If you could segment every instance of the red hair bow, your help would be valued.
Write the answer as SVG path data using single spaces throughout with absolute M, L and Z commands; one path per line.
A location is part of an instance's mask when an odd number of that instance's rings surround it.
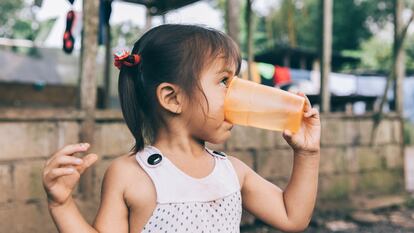
M 141 60 L 141 56 L 137 54 L 131 54 L 128 52 L 124 50 L 122 51 L 117 51 L 114 55 L 114 65 L 119 69 L 121 69 L 122 65 L 123 65 L 130 67 L 139 64 Z

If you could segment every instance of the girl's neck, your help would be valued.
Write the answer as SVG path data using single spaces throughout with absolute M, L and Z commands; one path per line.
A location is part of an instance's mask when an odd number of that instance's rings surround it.
M 189 135 L 182 132 L 181 133 L 173 132 L 160 131 L 157 136 L 153 144 L 157 148 L 162 152 L 169 156 L 176 156 L 185 155 L 186 158 L 197 159 L 201 157 L 201 156 L 205 156 L 205 142 L 192 137 Z

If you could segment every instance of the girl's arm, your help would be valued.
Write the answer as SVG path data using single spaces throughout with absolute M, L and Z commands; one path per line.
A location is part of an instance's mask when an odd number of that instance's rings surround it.
M 64 233 L 74 232 L 89 233 L 96 233 L 100 232 L 88 224 L 79 211 L 73 199 L 69 198 L 65 204 L 57 206 L 49 205 L 49 211 L 56 226 L 59 232 Z
M 319 114 L 316 109 L 312 109 L 307 98 L 307 102 L 305 108 L 304 119 L 301 128 L 298 133 L 293 135 L 286 130 L 283 135 L 286 140 L 293 149 L 294 153 L 294 161 L 292 173 L 289 183 L 284 191 L 275 185 L 263 178 L 250 168 L 239 160 L 234 158 L 232 159 L 236 166 L 243 171 L 244 175 L 242 184 L 243 206 L 245 209 L 260 219 L 272 226 L 288 232 L 297 232 L 306 229 L 310 221 L 316 200 L 320 154 L 320 125 Z
M 123 198 L 123 189 L 120 177 L 122 173 L 117 163 L 113 163 L 107 170 L 105 174 L 102 186 L 101 203 L 94 226 L 91 226 L 83 217 L 79 211 L 71 194 L 82 173 L 97 160 L 97 156 L 93 154 L 85 156 L 80 163 L 76 162 L 77 158 L 73 156 L 74 153 L 86 151 L 89 146 L 88 144 L 76 144 L 66 146 L 54 154 L 46 163 L 43 174 L 43 182 L 48 198 L 49 211 L 55 224 L 60 232 L 65 233 L 96 233 L 113 232 L 128 233 L 128 211 Z

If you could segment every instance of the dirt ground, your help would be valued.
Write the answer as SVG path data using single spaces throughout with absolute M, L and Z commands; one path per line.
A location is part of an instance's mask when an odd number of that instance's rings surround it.
M 410 201 L 402 205 L 389 207 L 385 208 L 366 211 L 355 211 L 347 213 L 337 213 L 333 212 L 327 213 L 315 213 L 308 229 L 304 233 L 331 233 L 335 232 L 358 233 L 414 233 L 414 201 Z M 261 222 L 257 222 L 256 227 L 242 228 L 240 232 L 247 233 L 281 233 L 281 231 L 275 230 L 267 226 Z

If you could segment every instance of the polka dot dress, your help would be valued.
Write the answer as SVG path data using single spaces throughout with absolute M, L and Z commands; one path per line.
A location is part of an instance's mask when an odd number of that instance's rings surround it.
M 242 200 L 240 190 L 240 186 L 237 175 L 231 163 L 223 152 L 218 152 L 206 149 L 215 158 L 215 166 L 212 172 L 206 177 L 199 179 L 189 176 L 182 171 L 177 167 L 155 147 L 151 146 L 147 146 L 141 151 L 137 153 L 136 157 L 139 164 L 143 167 L 154 183 L 157 193 L 157 205 L 148 221 L 141 232 L 146 233 L 159 233 L 168 232 L 215 233 L 219 232 L 230 233 L 239 233 L 242 210 Z
M 157 232 L 189 232 L 194 233 L 198 232 L 203 233 L 214 233 L 218 232 L 229 233 L 236 233 L 240 232 L 240 223 L 242 211 L 241 204 L 241 197 L 240 192 L 236 192 L 228 196 L 217 200 L 206 202 L 180 203 L 158 204 L 142 232 L 144 233 Z

